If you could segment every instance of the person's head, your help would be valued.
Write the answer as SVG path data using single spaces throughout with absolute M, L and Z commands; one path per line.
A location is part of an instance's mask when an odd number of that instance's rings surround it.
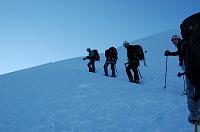
M 89 48 L 87 48 L 87 52 L 90 52 L 92 50 Z
M 129 45 L 129 42 L 125 41 L 124 40 L 123 45 L 126 49 Z
M 178 35 L 176 34 L 172 36 L 171 39 L 172 42 L 176 47 L 177 45 L 181 40 L 181 37 Z

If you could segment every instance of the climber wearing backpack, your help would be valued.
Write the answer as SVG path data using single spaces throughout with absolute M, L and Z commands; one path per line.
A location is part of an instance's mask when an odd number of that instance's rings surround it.
M 187 97 L 188 109 L 190 113 L 188 120 L 191 123 L 196 124 L 196 123 L 200 124 L 200 12 L 198 13 L 193 15 L 185 19 L 182 23 L 180 27 L 181 29 L 181 33 L 183 40 L 182 39 L 183 43 L 182 50 L 184 54 L 185 52 L 184 61 L 185 73 L 186 77 L 187 93 L 186 92 Z
M 89 52 L 89 55 L 86 57 L 82 59 L 84 60 L 89 59 L 90 61 L 87 66 L 88 66 L 89 70 L 89 72 L 91 72 L 95 73 L 95 61 L 99 61 L 100 59 L 98 52 L 96 49 L 92 50 L 89 48 L 87 48 L 87 52 Z
M 176 52 L 172 52 L 168 50 L 165 51 L 164 55 L 167 56 L 179 56 L 179 66 L 181 66 L 182 68 L 183 64 L 183 56 L 181 51 L 182 47 L 182 40 L 180 36 L 176 34 L 172 36 L 171 39 L 172 42 L 177 49 L 177 51 Z
M 139 83 L 139 79 L 138 68 L 140 63 L 139 61 L 144 59 L 144 54 L 141 46 L 139 45 L 130 45 L 129 42 L 125 41 L 124 42 L 123 44 L 124 46 L 127 50 L 127 55 L 128 61 L 129 62 L 125 63 L 126 68 L 126 72 L 128 76 L 129 82 L 138 83 Z M 133 70 L 134 74 L 134 80 L 131 72 L 131 69 Z M 129 66 L 126 66 L 127 65 Z
M 116 77 L 115 70 L 115 66 L 118 58 L 117 55 L 118 55 L 117 50 L 115 47 L 111 47 L 105 51 L 105 52 L 106 61 L 104 65 L 104 70 L 105 76 L 108 76 L 108 71 L 107 67 L 108 67 L 110 63 L 111 66 L 112 73 L 111 77 Z

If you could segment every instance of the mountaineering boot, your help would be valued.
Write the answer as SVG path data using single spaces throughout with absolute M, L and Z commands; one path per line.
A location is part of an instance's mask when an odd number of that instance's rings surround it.
M 132 82 L 139 84 L 139 80 L 135 80 Z
M 93 72 L 92 68 L 89 67 L 89 72 Z
M 132 78 L 131 80 L 128 81 L 132 83 L 133 83 L 133 82 Z
M 95 73 L 95 68 L 94 69 L 93 67 L 92 72 Z
M 112 75 L 109 77 L 116 77 L 116 75 Z
M 108 76 L 108 72 L 107 67 L 104 66 L 104 72 L 105 74 L 103 75 Z
M 115 72 L 115 70 L 112 70 L 112 74 L 111 77 L 116 77 Z

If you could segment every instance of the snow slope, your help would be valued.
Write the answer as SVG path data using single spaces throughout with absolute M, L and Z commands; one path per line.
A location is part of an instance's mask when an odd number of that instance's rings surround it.
M 88 73 L 86 65 L 87 61 L 82 61 L 81 57 L 57 62 L 53 62 L 43 65 L 0 76 L 0 131 L 3 132 L 142 132 L 187 132 L 193 130 L 193 126 L 188 124 L 187 120 L 188 112 L 187 113 L 186 97 L 181 94 L 183 90 L 183 83 L 182 78 L 177 78 L 175 74 L 181 70 L 178 67 L 177 57 L 173 57 L 169 58 L 167 84 L 167 88 L 164 92 L 165 58 L 162 53 L 167 49 L 176 50 L 170 43 L 170 36 L 178 30 L 172 30 L 161 33 L 134 41 L 133 43 L 140 43 L 147 51 L 146 57 L 148 68 L 144 67 L 141 62 L 140 71 L 143 77 L 140 85 L 129 83 L 125 71 L 124 64 L 126 61 L 126 50 L 122 47 L 118 47 L 119 59 L 117 66 L 117 78 L 103 77 L 103 66 L 105 59 L 101 54 L 101 61 L 96 63 L 97 73 Z

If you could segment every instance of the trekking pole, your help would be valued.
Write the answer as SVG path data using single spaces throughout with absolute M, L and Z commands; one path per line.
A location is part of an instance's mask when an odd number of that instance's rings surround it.
M 183 75 L 184 87 L 184 89 L 183 94 L 186 95 L 186 83 L 184 75 Z
M 166 90 L 166 87 L 167 83 L 166 85 L 167 81 L 167 76 L 168 64 L 168 56 L 166 56 L 166 62 L 165 75 L 165 83 L 164 90 Z
M 138 72 L 141 78 L 142 78 L 142 76 L 138 67 Z
M 145 58 L 143 61 L 144 62 L 144 66 L 147 67 L 146 60 Z
M 195 132 L 198 132 L 198 123 L 196 121 L 195 126 Z

